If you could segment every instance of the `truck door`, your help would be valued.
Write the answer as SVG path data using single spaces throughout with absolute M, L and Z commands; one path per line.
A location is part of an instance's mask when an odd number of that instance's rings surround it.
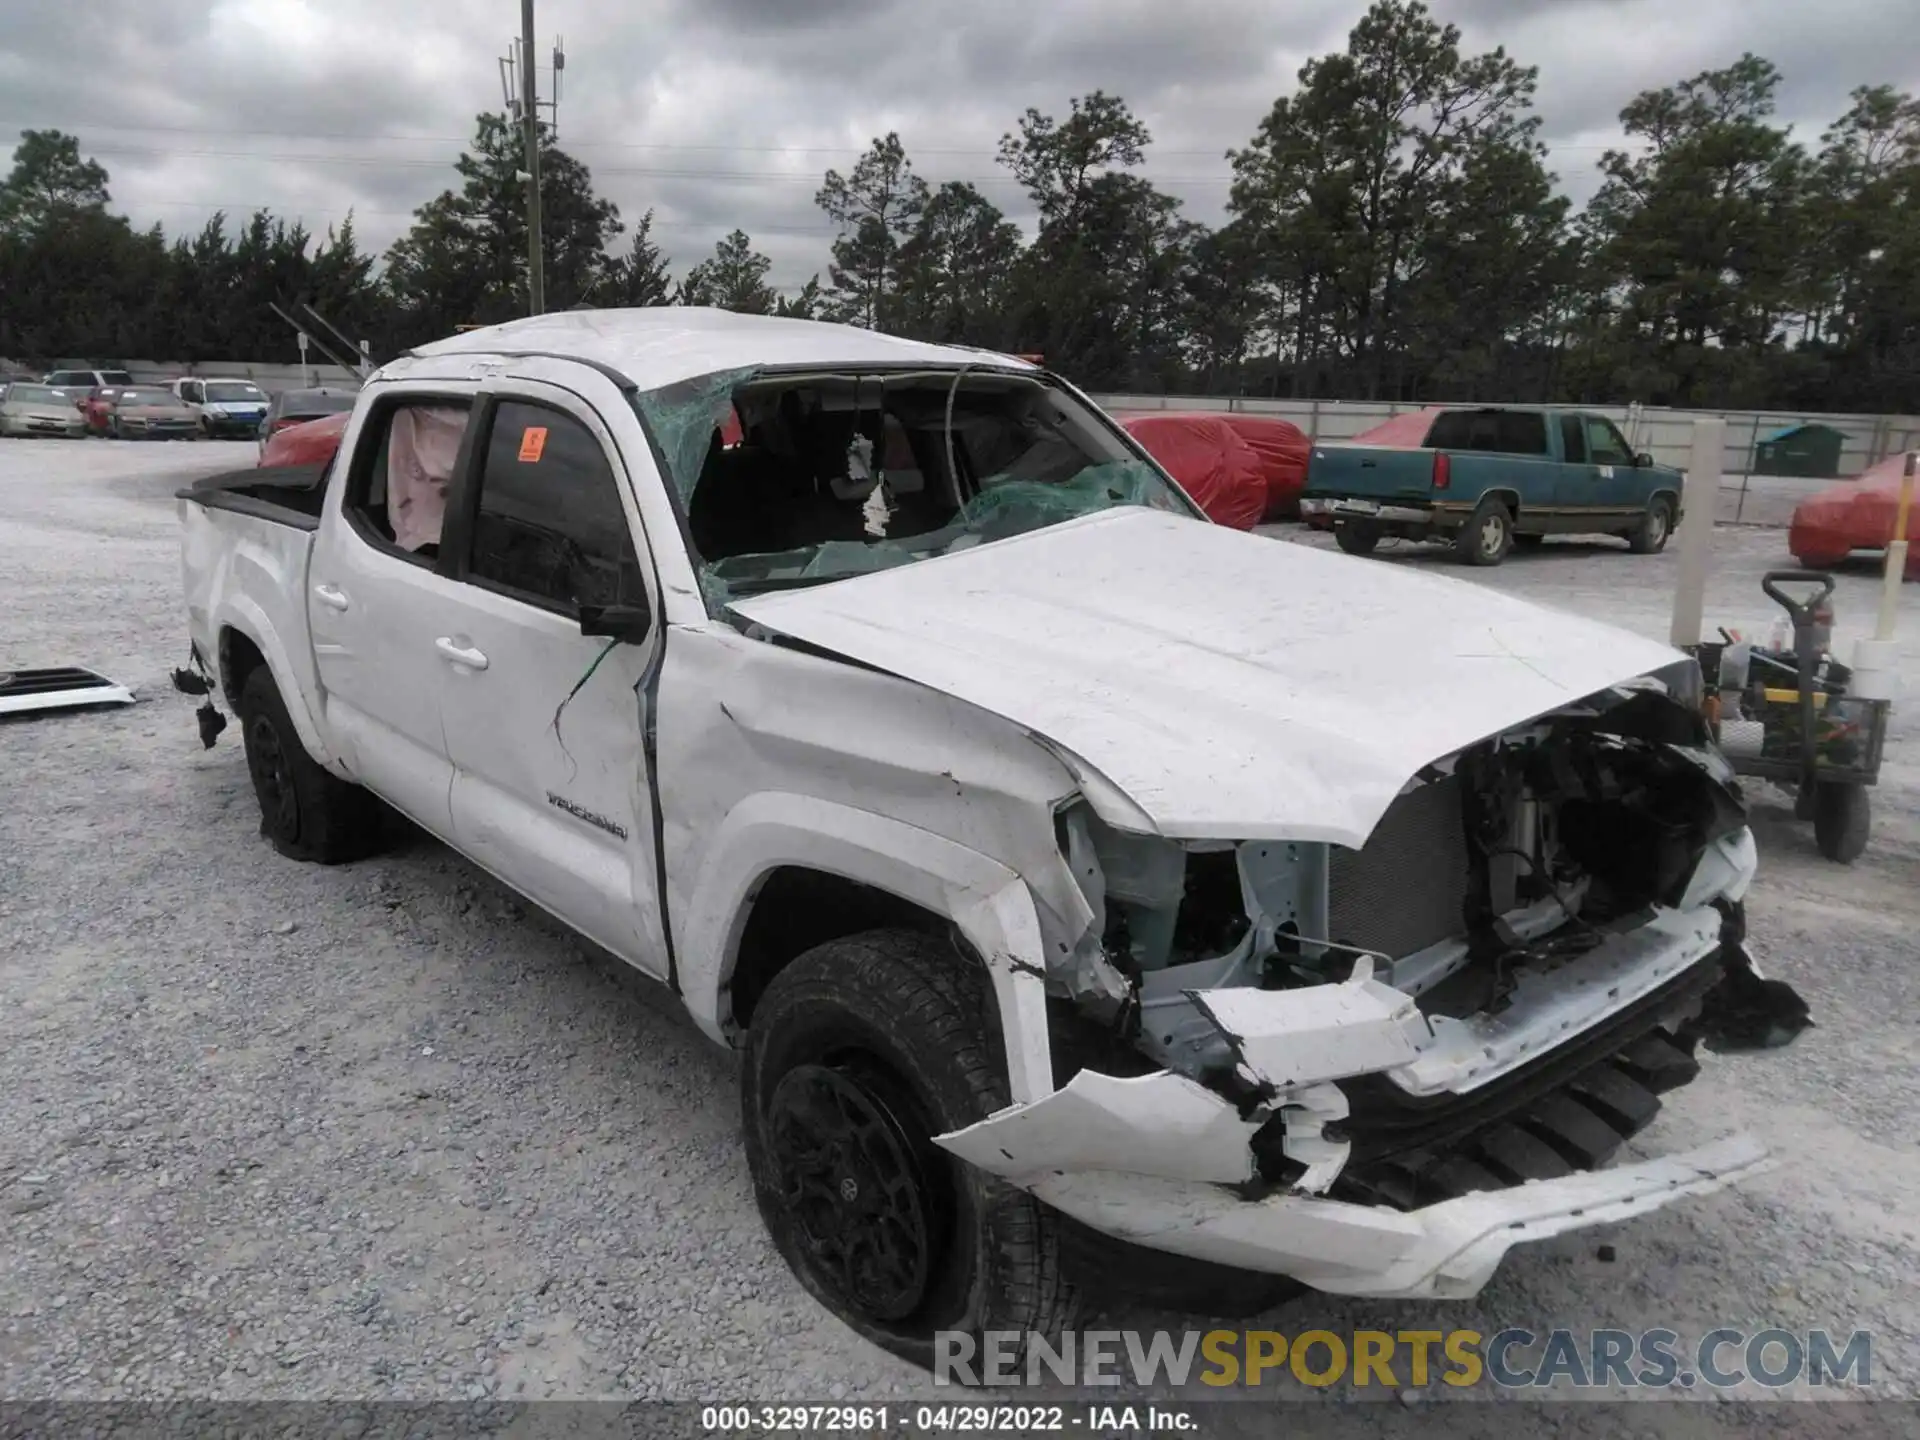
M 1582 417 L 1594 479 L 1590 529 L 1598 530 L 1614 529 L 1644 508 L 1643 478 L 1634 466 L 1633 452 L 1612 422 L 1603 416 L 1587 415 Z
M 371 403 L 333 464 L 347 468 L 331 478 L 309 569 L 307 602 L 326 725 L 342 761 L 367 786 L 437 836 L 452 838 L 452 770 L 443 723 L 443 696 L 450 682 L 450 650 L 463 634 L 468 587 L 440 571 L 440 525 L 446 487 L 460 459 L 475 385 L 384 393 Z
M 629 478 L 606 424 L 586 400 L 566 389 L 527 379 L 490 381 L 476 422 L 474 464 L 465 476 L 450 537 L 468 592 L 447 696 L 446 731 L 454 772 L 452 804 L 457 841 L 464 852 L 610 950 L 655 975 L 667 972 L 657 896 L 657 853 L 644 732 L 649 723 L 647 685 L 661 643 L 661 612 Z M 620 640 L 582 635 L 577 608 L 582 605 L 639 607 L 648 633 Z

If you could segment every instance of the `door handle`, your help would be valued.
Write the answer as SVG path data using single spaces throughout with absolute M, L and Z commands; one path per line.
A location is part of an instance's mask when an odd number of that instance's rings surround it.
M 485 670 L 489 663 L 487 656 L 476 648 L 458 646 L 451 637 L 438 637 L 435 641 L 436 648 L 442 656 L 453 662 L 475 670 Z
M 349 609 L 349 600 L 345 593 L 333 586 L 322 583 L 314 586 L 314 593 L 321 603 L 334 610 L 343 612 Z

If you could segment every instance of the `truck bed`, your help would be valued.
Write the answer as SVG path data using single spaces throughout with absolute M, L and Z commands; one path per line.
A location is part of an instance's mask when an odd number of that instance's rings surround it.
M 177 498 L 206 508 L 226 510 L 309 531 L 317 529 L 324 497 L 326 464 L 278 467 L 258 467 L 221 473 L 199 479 L 176 492 Z
M 285 695 L 307 696 L 318 692 L 306 610 L 307 569 L 325 491 L 318 481 L 325 467 L 292 467 L 283 470 L 258 468 L 207 477 L 176 492 L 182 544 L 182 567 L 191 639 L 203 662 L 211 668 L 224 658 L 219 630 L 237 616 L 245 618 Z M 325 753 L 320 737 L 302 724 L 302 738 L 317 756 Z M 300 725 L 304 707 L 295 707 L 295 724 Z

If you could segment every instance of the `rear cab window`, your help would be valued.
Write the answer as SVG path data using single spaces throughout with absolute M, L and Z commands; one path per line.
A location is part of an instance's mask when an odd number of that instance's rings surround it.
M 1488 410 L 1451 411 L 1437 417 L 1425 441 L 1425 448 L 1535 456 L 1548 455 L 1546 417 L 1542 412 L 1527 410 Z

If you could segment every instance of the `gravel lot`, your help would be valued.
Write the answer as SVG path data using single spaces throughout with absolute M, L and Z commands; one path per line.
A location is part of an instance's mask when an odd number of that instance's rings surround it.
M 262 841 L 236 733 L 206 752 L 166 675 L 186 654 L 171 493 L 183 477 L 252 462 L 252 445 L 0 442 L 0 666 L 84 663 L 136 688 L 138 706 L 0 726 L 0 1398 L 926 1397 L 927 1380 L 861 1342 L 802 1295 L 762 1237 L 737 1139 L 733 1067 L 656 997 L 434 842 L 419 839 L 375 861 L 333 870 L 284 862 Z M 1309 1298 L 1271 1316 L 1275 1328 L 1585 1326 L 1874 1330 L 1876 1393 L 1920 1394 L 1920 1165 L 1913 1142 L 1915 967 L 1920 958 L 1920 705 L 1899 718 L 1867 856 L 1850 869 L 1824 863 L 1778 794 L 1758 807 L 1764 875 L 1750 902 L 1759 961 L 1803 989 L 1819 1025 L 1787 1053 L 1711 1063 L 1634 1148 L 1653 1153 L 1749 1127 L 1777 1146 L 1782 1167 L 1743 1189 L 1594 1235 L 1521 1248 L 1476 1303 L 1442 1306 Z M 1633 558 L 1614 545 L 1553 542 L 1474 579 L 1663 636 L 1673 557 Z M 1773 620 L 1758 574 L 1786 560 L 1779 531 L 1721 529 L 1709 621 L 1762 629 Z M 1874 577 L 1864 569 L 1841 583 L 1842 644 L 1871 623 Z M 1905 660 L 1920 665 L 1920 587 L 1907 587 Z M 1101 1324 L 1193 1323 L 1130 1312 Z M 1384 559 L 1459 571 L 1438 554 Z

